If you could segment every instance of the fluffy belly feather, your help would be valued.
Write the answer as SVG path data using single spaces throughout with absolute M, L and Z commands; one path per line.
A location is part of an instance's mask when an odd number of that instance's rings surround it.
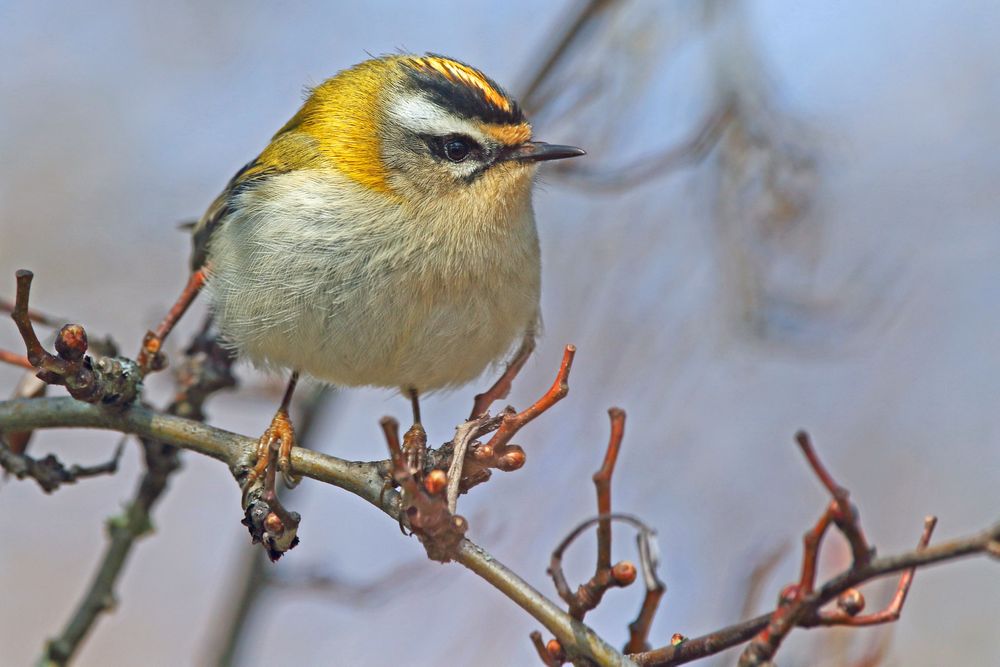
M 415 388 L 422 392 L 464 384 L 475 378 L 493 362 L 500 361 L 521 336 L 532 333 L 537 320 L 539 295 L 539 265 L 537 239 L 529 207 L 513 227 L 488 235 L 435 233 L 433 225 L 381 216 L 377 221 L 351 214 L 350 209 L 325 206 L 303 212 L 301 183 L 292 209 L 275 195 L 245 201 L 213 236 L 209 254 L 209 289 L 220 332 L 239 352 L 259 366 L 291 368 L 335 384 Z

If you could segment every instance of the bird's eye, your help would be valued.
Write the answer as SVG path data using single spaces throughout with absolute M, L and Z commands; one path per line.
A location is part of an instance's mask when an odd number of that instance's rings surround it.
M 446 141 L 443 148 L 445 157 L 449 160 L 456 163 L 461 162 L 470 154 L 470 147 L 467 141 L 460 139 L 451 139 Z

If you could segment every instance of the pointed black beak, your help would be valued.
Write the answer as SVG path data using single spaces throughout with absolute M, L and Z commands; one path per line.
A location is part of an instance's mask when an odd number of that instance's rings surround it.
M 587 154 L 584 150 L 573 146 L 549 144 L 544 142 L 527 142 L 508 151 L 503 159 L 527 162 L 536 162 L 569 158 L 581 156 Z

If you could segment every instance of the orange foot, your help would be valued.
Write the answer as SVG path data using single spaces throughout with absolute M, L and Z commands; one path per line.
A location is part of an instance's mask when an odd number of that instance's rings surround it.
M 300 478 L 292 473 L 291 462 L 291 452 L 295 444 L 294 431 L 286 409 L 282 408 L 277 411 L 269 426 L 258 442 L 256 463 L 248 475 L 243 488 L 245 494 L 256 481 L 264 475 L 272 461 L 272 455 L 271 450 L 273 445 L 278 444 L 277 461 L 277 466 L 287 487 L 292 488 L 299 483 Z

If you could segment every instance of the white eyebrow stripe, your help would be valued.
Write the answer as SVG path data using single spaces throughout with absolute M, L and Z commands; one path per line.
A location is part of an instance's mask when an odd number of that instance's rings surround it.
M 390 101 L 388 111 L 399 124 L 416 133 L 440 136 L 451 134 L 462 134 L 470 136 L 482 145 L 487 145 L 495 143 L 472 123 L 456 116 L 421 95 L 411 94 L 398 97 Z

